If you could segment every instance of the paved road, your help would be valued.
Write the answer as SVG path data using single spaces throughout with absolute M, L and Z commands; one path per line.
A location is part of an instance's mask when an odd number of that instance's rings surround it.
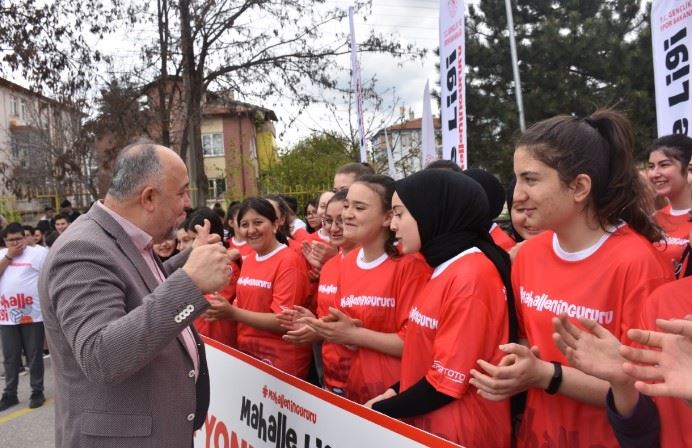
M 33 410 L 28 408 L 28 403 L 31 392 L 29 385 L 29 375 L 20 375 L 19 394 L 20 403 L 0 413 L 0 447 L 5 448 L 54 448 L 54 420 L 53 381 L 52 370 L 50 366 L 50 359 L 46 357 L 46 365 L 44 383 L 47 402 L 41 407 Z M 0 387 L 4 387 L 4 377 L 0 382 Z

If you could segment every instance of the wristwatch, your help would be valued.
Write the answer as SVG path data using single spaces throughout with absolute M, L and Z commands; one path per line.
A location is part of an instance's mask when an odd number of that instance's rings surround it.
M 547 394 L 553 395 L 557 393 L 559 389 L 562 382 L 562 367 L 560 363 L 555 361 L 550 361 L 554 366 L 554 372 L 552 377 L 548 385 L 548 386 L 545 390 Z

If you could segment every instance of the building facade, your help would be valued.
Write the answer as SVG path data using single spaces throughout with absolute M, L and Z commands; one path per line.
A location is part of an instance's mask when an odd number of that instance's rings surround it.
M 389 140 L 389 144 L 392 152 L 397 179 L 405 177 L 422 169 L 422 118 L 415 118 L 410 111 L 407 118 L 403 113 L 398 123 L 388 127 L 378 130 L 371 139 L 371 145 L 374 158 L 378 166 L 387 167 L 387 158 L 385 134 Z M 435 132 L 436 151 L 440 157 L 441 147 L 441 140 L 440 121 L 438 117 L 433 117 L 433 124 Z
M 30 223 L 42 212 L 45 206 L 53 206 L 57 211 L 59 201 L 66 198 L 71 200 L 76 207 L 84 207 L 92 200 L 88 186 L 89 151 L 81 142 L 81 114 L 77 108 L 59 102 L 0 77 L 0 210 L 6 213 L 9 209 L 20 214 L 23 221 Z
M 243 199 L 242 198 L 259 194 L 258 176 L 259 170 L 266 167 L 276 159 L 275 129 L 273 123 L 278 120 L 276 114 L 271 110 L 255 105 L 235 100 L 230 92 L 208 92 L 203 95 L 201 133 L 205 172 L 209 183 L 209 203 Z M 170 78 L 164 86 L 170 111 L 168 130 L 171 148 L 179 151 L 183 132 L 182 83 L 179 78 Z M 147 130 L 150 137 L 156 141 L 162 141 L 162 128 L 160 124 L 159 113 L 161 101 L 159 97 L 159 81 L 147 85 L 143 91 L 146 105 L 151 117 Z

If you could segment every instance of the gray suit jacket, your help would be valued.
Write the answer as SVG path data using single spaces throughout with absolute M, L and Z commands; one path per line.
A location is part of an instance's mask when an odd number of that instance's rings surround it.
M 208 407 L 209 385 L 203 347 L 195 332 L 200 352 L 201 375 L 195 383 L 193 364 L 179 334 L 209 306 L 201 292 L 182 269 L 177 269 L 187 258 L 189 251 L 180 254 L 161 266 L 169 278 L 159 285 L 134 244 L 113 218 L 95 204 L 87 214 L 80 216 L 56 241 L 49 253 L 39 280 L 39 288 L 45 328 L 52 360 L 56 386 L 55 408 L 56 448 L 95 447 L 190 448 L 193 431 L 203 423 Z

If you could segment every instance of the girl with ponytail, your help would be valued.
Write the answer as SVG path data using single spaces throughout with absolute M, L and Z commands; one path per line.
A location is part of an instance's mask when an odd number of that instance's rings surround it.
M 605 108 L 585 118 L 558 116 L 534 124 L 515 142 L 514 169 L 517 180 L 513 201 L 525 210 L 527 225 L 546 231 L 525 243 L 517 255 L 512 268 L 512 283 L 518 311 L 520 331 L 525 339 L 522 344 L 507 344 L 499 346 L 505 355 L 499 363 L 478 360 L 479 369 L 473 370 L 471 382 L 485 399 L 501 400 L 527 389 L 527 404 L 518 436 L 518 447 L 555 446 L 566 443 L 576 447 L 598 446 L 613 447 L 619 446 L 608 423 L 605 406 L 610 384 L 566 365 L 566 359 L 553 342 L 552 327 L 561 315 L 574 319 L 587 318 L 595 320 L 622 341 L 628 328 L 638 325 L 643 301 L 653 289 L 673 278 L 671 268 L 651 244 L 661 239 L 661 231 L 642 206 L 644 186 L 633 162 L 634 135 L 626 118 L 616 111 Z M 634 404 L 622 402 L 638 397 L 631 384 L 614 385 L 617 409 L 627 409 Z

